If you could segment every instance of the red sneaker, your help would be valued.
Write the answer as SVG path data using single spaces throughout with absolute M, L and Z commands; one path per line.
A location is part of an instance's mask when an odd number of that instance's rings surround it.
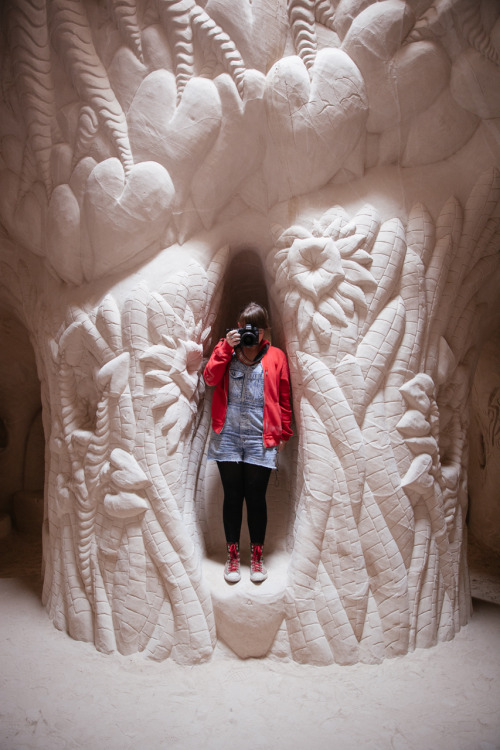
M 261 545 L 251 544 L 251 565 L 250 580 L 253 582 L 258 583 L 267 579 L 268 575 L 267 570 L 263 563 L 263 546 Z
M 227 545 L 227 558 L 224 570 L 224 577 L 227 582 L 235 583 L 241 580 L 240 566 L 239 545 L 235 543 Z

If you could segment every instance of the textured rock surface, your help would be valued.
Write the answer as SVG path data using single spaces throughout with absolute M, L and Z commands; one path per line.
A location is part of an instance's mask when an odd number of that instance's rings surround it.
M 500 338 L 497 334 L 488 338 L 482 351 L 475 376 L 471 397 L 470 455 L 469 464 L 469 494 L 471 501 L 469 526 L 474 536 L 484 544 L 486 548 L 500 554 L 500 499 L 498 490 L 500 477 L 500 472 L 498 459 L 499 441 L 500 391 L 499 373 L 500 367 Z
M 261 0 L 257 2 L 170 0 L 96 3 L 85 0 L 10 0 L 2 11 L 7 35 L 0 109 L 0 279 L 4 316 L 20 321 L 33 344 L 41 386 L 46 444 L 43 599 L 54 625 L 100 649 L 193 663 L 210 658 L 219 639 L 241 657 L 262 655 L 312 664 L 375 662 L 453 637 L 471 614 L 464 537 L 467 506 L 468 400 L 479 347 L 498 314 L 500 226 L 499 5 L 488 1 Z M 273 341 L 287 352 L 292 373 L 295 431 L 270 490 L 269 581 L 257 588 L 222 589 L 220 488 L 205 460 L 210 396 L 201 378 L 204 360 L 243 302 L 252 297 L 271 309 Z M 20 408 L 22 440 L 33 456 L 40 427 L 28 438 L 28 408 Z M 4 454 L 11 435 L 8 402 L 2 412 Z M 11 491 L 36 491 L 29 470 Z M 7 370 L 3 376 L 13 393 L 22 388 Z

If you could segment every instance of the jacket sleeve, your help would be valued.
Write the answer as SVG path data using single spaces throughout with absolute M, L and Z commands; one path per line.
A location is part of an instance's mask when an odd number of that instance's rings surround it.
M 287 360 L 285 355 L 283 355 L 283 360 L 280 372 L 279 391 L 279 401 L 281 413 L 282 433 L 282 441 L 286 442 L 293 434 L 291 427 L 292 413 L 291 409 L 289 369 Z
M 227 365 L 231 359 L 234 349 L 227 342 L 225 338 L 222 338 L 216 345 L 213 352 L 206 365 L 203 376 L 206 384 L 209 386 L 217 385 L 223 378 L 226 371 Z

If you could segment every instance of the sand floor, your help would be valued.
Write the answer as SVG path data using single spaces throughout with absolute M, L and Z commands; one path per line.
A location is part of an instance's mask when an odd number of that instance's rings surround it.
M 221 651 L 208 663 L 193 667 L 147 661 L 141 656 L 100 655 L 92 645 L 76 642 L 53 627 L 40 603 L 39 554 L 36 543 L 22 548 L 23 541 L 0 543 L 0 602 L 0 750 L 43 748 L 50 750 L 160 750 L 310 750 L 499 750 L 500 740 L 500 571 L 490 558 L 472 555 L 471 572 L 474 612 L 471 622 L 450 642 L 376 665 L 305 667 L 293 663 L 253 660 L 241 661 Z M 15 544 L 19 557 L 8 555 L 9 544 Z

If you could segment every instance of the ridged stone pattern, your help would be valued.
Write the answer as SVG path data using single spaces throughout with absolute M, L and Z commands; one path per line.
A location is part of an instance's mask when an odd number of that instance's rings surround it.
M 46 452 L 43 601 L 55 626 L 105 652 L 133 653 L 190 664 L 211 658 L 220 640 L 240 658 L 266 656 L 309 664 L 375 662 L 450 639 L 470 618 L 466 538 L 469 397 L 482 338 L 498 321 L 500 222 L 499 84 L 500 8 L 486 1 L 359 0 L 206 0 L 111 0 L 108 4 L 69 0 L 10 0 L 3 11 L 7 31 L 0 99 L 0 291 L 2 308 L 25 326 L 34 348 L 42 392 Z M 283 452 L 269 488 L 269 529 L 264 552 L 270 578 L 259 586 L 249 584 L 242 552 L 242 581 L 232 588 L 223 582 L 221 492 L 214 466 L 206 463 L 211 397 L 201 375 L 214 344 L 252 297 L 270 306 L 273 343 L 285 350 L 290 365 L 295 433 Z

